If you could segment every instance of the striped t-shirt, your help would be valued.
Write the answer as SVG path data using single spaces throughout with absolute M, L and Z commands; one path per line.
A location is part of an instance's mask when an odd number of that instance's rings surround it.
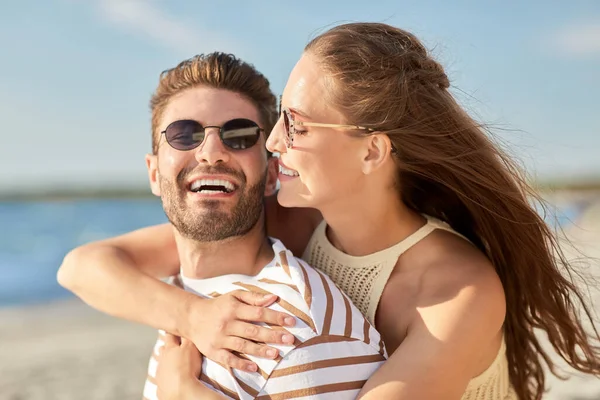
M 183 276 L 175 278 L 187 290 L 204 297 L 214 297 L 239 289 L 278 295 L 278 300 L 269 308 L 288 313 L 296 318 L 296 326 L 284 329 L 295 336 L 295 343 L 291 345 L 275 345 L 281 354 L 274 360 L 242 355 L 259 365 L 259 372 L 253 373 L 227 368 L 204 357 L 200 379 L 208 386 L 233 399 L 315 399 L 354 399 L 366 381 L 386 360 L 387 354 L 381 337 L 349 299 L 326 275 L 310 266 L 287 250 L 280 241 L 271 238 L 275 255 L 274 259 L 256 276 L 238 275 L 228 275 L 207 279 L 191 279 Z M 156 400 L 156 383 L 155 378 L 158 350 L 163 344 L 160 332 L 150 361 L 148 375 L 144 389 L 144 399 Z

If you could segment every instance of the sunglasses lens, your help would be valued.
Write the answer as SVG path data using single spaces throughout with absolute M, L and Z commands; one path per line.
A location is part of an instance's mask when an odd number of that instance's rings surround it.
M 260 135 L 260 127 L 253 121 L 246 119 L 235 119 L 224 123 L 222 130 L 222 140 L 225 145 L 232 149 L 241 150 L 254 146 L 258 142 Z
M 205 132 L 201 124 L 196 121 L 190 120 L 180 120 L 172 123 L 166 128 L 165 135 L 166 139 L 169 145 L 178 150 L 190 150 L 198 146 L 204 140 Z
M 287 146 L 288 148 L 292 146 L 293 136 L 293 122 L 291 113 L 287 110 L 283 109 L 283 115 L 284 129 L 286 136 L 286 140 Z
M 283 119 L 285 132 L 289 137 L 290 133 L 290 117 L 287 111 L 285 109 L 283 112 Z

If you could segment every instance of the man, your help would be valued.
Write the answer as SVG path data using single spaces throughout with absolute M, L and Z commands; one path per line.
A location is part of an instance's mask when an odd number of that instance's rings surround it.
M 277 180 L 277 162 L 266 153 L 265 140 L 276 119 L 275 98 L 268 87 L 268 81 L 251 66 L 230 55 L 214 53 L 195 57 L 164 73 L 151 102 L 152 111 L 153 153 L 146 158 L 152 192 L 161 198 L 166 215 L 174 227 L 181 267 L 181 275 L 174 280 L 185 289 L 206 297 L 214 297 L 239 289 L 244 289 L 279 296 L 271 308 L 288 313 L 296 319 L 295 327 L 286 328 L 295 337 L 292 345 L 276 345 L 280 355 L 273 359 L 250 357 L 260 368 L 256 373 L 225 368 L 213 361 L 204 358 L 200 380 L 210 387 L 232 398 L 249 399 L 265 395 L 286 398 L 332 393 L 338 398 L 354 398 L 370 375 L 384 362 L 386 355 L 379 335 L 347 298 L 327 277 L 293 256 L 280 241 L 265 236 L 264 195 L 274 191 Z M 159 350 L 163 343 L 160 337 L 151 360 L 144 392 L 145 399 L 155 399 L 157 390 L 155 378 Z

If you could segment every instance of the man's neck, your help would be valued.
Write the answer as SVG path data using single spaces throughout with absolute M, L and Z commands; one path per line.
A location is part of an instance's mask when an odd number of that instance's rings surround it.
M 213 242 L 200 242 L 184 237 L 176 231 L 175 235 L 183 276 L 194 279 L 206 279 L 229 274 L 257 275 L 273 258 L 274 254 L 270 242 L 264 233 L 260 220 L 247 234 Z

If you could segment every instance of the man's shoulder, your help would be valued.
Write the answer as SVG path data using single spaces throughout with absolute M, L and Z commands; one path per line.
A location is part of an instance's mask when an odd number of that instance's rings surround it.
M 289 328 L 292 334 L 297 338 L 296 345 L 318 337 L 332 336 L 333 340 L 342 341 L 347 339 L 364 341 L 380 349 L 380 335 L 353 304 L 350 298 L 325 274 L 294 255 L 277 238 L 270 238 L 274 255 L 273 259 L 257 276 L 227 275 L 218 278 L 219 285 L 214 286 L 215 278 L 211 278 L 210 285 L 197 286 L 199 282 L 188 282 L 179 275 L 168 278 L 168 283 L 207 297 L 214 297 L 225 294 L 231 291 L 241 289 L 266 294 L 274 294 L 279 298 L 270 308 L 287 313 L 296 318 L 296 328 Z
M 330 340 L 335 342 L 350 341 L 356 340 L 365 342 L 378 350 L 382 354 L 386 354 L 380 335 L 348 297 L 326 274 L 311 266 L 303 260 L 294 256 L 280 243 L 273 246 L 283 270 L 297 289 L 295 296 L 301 300 L 307 316 L 313 321 L 314 331 L 312 341 L 325 343 Z
M 305 261 L 294 256 L 282 246 L 275 246 L 277 263 L 282 267 L 273 271 L 283 273 L 294 285 L 297 290 L 286 291 L 291 297 L 280 296 L 280 301 L 272 306 L 280 307 L 294 315 L 297 320 L 296 327 L 287 328 L 297 339 L 292 348 L 281 349 L 281 357 L 270 373 L 267 381 L 261 390 L 261 394 L 290 396 L 305 393 L 316 393 L 336 387 L 345 387 L 335 394 L 339 398 L 355 398 L 364 383 L 386 360 L 387 354 L 381 336 L 340 289 L 322 272 L 308 265 Z M 298 306 L 294 311 L 288 307 L 295 301 Z M 308 328 L 307 319 L 312 325 Z M 327 373 L 321 372 L 327 367 Z

